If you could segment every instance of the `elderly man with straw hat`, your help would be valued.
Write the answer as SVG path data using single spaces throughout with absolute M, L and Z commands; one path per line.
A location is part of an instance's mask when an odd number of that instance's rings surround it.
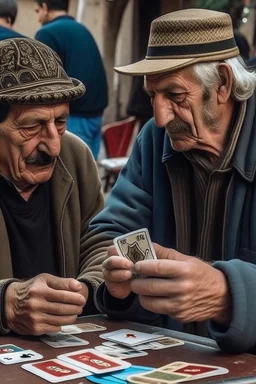
M 0 334 L 4 334 L 11 330 L 19 334 L 37 335 L 60 330 L 61 326 L 73 323 L 81 312 L 91 313 L 96 311 L 93 299 L 93 292 L 102 280 L 101 264 L 103 259 L 87 259 L 87 248 L 84 243 L 89 221 L 103 208 L 103 198 L 96 165 L 90 150 L 78 137 L 66 132 L 66 123 L 69 113 L 69 102 L 82 96 L 85 91 L 84 85 L 76 79 L 68 77 L 57 54 L 44 44 L 31 39 L 15 38 L 5 40 L 0 43 L 0 263 Z
M 154 244 L 157 260 L 144 260 L 134 263 L 118 255 L 116 247 L 110 247 L 102 268 L 105 281 L 98 289 L 97 297 L 100 308 L 111 317 L 122 318 L 213 337 L 222 349 L 234 352 L 252 351 L 256 344 L 256 130 L 255 96 L 256 75 L 248 70 L 241 59 L 234 39 L 231 18 L 228 14 L 207 10 L 190 9 L 169 13 L 152 21 L 147 53 L 143 61 L 114 69 L 121 74 L 144 75 L 146 91 L 150 97 L 155 117 L 147 123 L 137 137 L 129 161 L 122 171 L 106 203 L 105 209 L 90 223 L 91 242 L 97 245 L 99 257 L 103 246 L 111 245 L 115 237 L 146 227 Z M 142 276 L 138 279 L 132 279 L 132 272 Z

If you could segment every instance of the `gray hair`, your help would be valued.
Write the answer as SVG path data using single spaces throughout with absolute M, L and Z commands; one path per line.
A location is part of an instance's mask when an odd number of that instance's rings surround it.
M 18 10 L 17 4 L 17 0 L 0 0 L 0 18 L 2 18 L 9 19 L 12 26 L 14 24 L 17 14 L 17 8 Z
M 254 92 L 256 87 L 256 72 L 250 70 L 245 64 L 241 56 L 236 57 L 224 60 L 231 68 L 233 73 L 233 80 L 231 92 L 231 97 L 238 101 L 244 101 L 250 98 Z M 194 72 L 197 77 L 202 84 L 206 94 L 209 94 L 213 86 L 217 82 L 221 82 L 221 78 L 218 69 L 218 62 L 212 62 L 208 63 L 198 63 L 193 66 Z

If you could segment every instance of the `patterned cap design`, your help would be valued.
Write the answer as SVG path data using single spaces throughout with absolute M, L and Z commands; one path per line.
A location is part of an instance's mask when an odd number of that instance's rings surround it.
M 57 54 L 50 48 L 41 42 L 27 38 L 15 38 L 4 40 L 0 42 L 0 102 L 10 104 L 50 104 L 68 102 L 78 98 L 85 93 L 85 87 L 82 82 L 73 78 L 69 78 L 63 68 L 61 60 Z
M 151 26 L 147 52 L 145 59 L 130 65 L 114 68 L 119 73 L 134 75 L 141 75 L 161 73 L 181 68 L 197 62 L 217 61 L 237 56 L 240 54 L 234 38 L 232 22 L 231 18 L 228 14 L 216 11 L 201 9 L 185 9 L 179 11 L 168 13 L 152 21 Z

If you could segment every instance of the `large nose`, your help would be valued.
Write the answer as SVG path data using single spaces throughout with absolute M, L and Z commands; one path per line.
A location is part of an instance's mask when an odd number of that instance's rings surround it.
M 174 113 L 170 100 L 166 99 L 163 95 L 159 94 L 160 95 L 155 95 L 153 103 L 154 116 L 156 125 L 159 127 L 163 127 L 170 121 L 174 119 Z
M 38 149 L 45 152 L 50 156 L 55 157 L 59 155 L 61 147 L 61 136 L 55 124 L 55 122 L 47 122 L 41 133 L 41 140 L 38 146 Z

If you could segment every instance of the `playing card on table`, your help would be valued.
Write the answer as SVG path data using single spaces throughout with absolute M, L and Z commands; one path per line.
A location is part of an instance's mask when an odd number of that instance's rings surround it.
M 5 345 L 0 345 L 0 355 L 3 354 L 7 353 L 11 353 L 21 351 L 24 349 L 17 346 L 18 345 L 10 344 L 3 344 Z
M 121 332 L 110 334 L 109 333 L 106 337 L 107 340 L 113 341 L 119 344 L 122 344 L 128 346 L 135 346 L 142 343 L 151 341 L 159 339 L 163 337 L 162 335 L 151 334 L 143 332 L 136 331 L 130 330 L 118 330 Z
M 184 342 L 180 340 L 169 337 L 166 337 L 159 339 L 150 343 L 152 347 L 152 349 L 161 349 L 173 347 L 181 345 L 184 345 Z
M 105 373 L 119 370 L 124 369 L 131 366 L 131 363 L 117 359 L 118 358 L 113 358 L 97 351 L 93 349 L 86 349 L 78 351 L 56 356 L 61 360 L 77 366 L 81 368 L 85 369 L 94 373 Z
M 42 355 L 32 350 L 24 350 L 20 351 L 2 354 L 0 356 L 0 362 L 3 364 L 7 365 L 14 364 L 27 361 L 30 361 L 42 359 L 43 357 Z
M 66 334 L 70 335 L 74 334 L 78 334 L 82 333 L 82 330 L 78 327 L 75 325 L 64 325 L 66 326 L 61 326 L 61 331 L 57 333 L 62 334 Z
M 103 339 L 106 339 L 107 340 L 109 336 L 111 336 L 121 332 L 131 332 L 131 330 L 129 329 L 117 329 L 117 330 L 105 333 L 100 334 L 99 337 Z
M 53 359 L 30 364 L 26 364 L 22 365 L 22 368 L 50 382 L 55 383 L 61 382 L 78 378 L 85 377 L 92 374 L 85 370 L 70 364 L 61 361 L 57 359 Z
M 106 327 L 97 324 L 89 323 L 84 323 L 80 324 L 75 325 L 83 332 L 90 332 L 101 331 L 106 330 Z
M 159 368 L 146 373 L 131 375 L 127 377 L 127 381 L 130 383 L 139 384 L 161 384 L 174 383 L 186 381 L 189 376 L 189 375 L 174 373 L 176 372 L 166 372 L 162 370 Z
M 61 348 L 65 347 L 78 346 L 88 345 L 90 343 L 87 341 L 72 335 L 68 335 L 59 333 L 53 333 L 45 336 L 41 338 L 42 339 L 40 340 L 54 348 Z
M 172 372 L 180 374 L 185 374 L 189 376 L 188 381 L 191 380 L 214 376 L 229 373 L 228 369 L 222 367 L 209 365 L 199 364 L 179 361 L 178 362 L 174 362 L 160 368 L 159 369 L 166 372 Z
M 143 228 L 117 237 L 113 240 L 116 247 L 119 255 L 124 257 L 135 263 L 142 260 L 153 259 L 157 259 L 147 228 Z

